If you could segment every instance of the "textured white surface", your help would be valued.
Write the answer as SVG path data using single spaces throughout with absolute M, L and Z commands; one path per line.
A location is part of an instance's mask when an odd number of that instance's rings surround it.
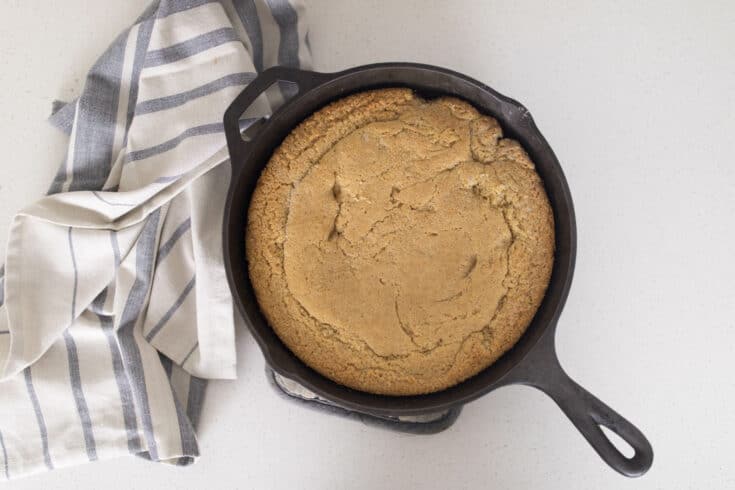
M 311 0 L 311 37 L 317 68 L 327 71 L 374 61 L 411 60 L 447 66 L 475 77 L 526 104 L 562 162 L 575 200 L 579 232 L 579 248 L 575 282 L 558 330 L 558 351 L 565 367 L 580 383 L 639 426 L 650 439 L 656 454 L 653 468 L 643 479 L 630 481 L 609 470 L 549 399 L 527 388 L 506 388 L 467 406 L 454 428 L 430 437 L 398 435 L 304 409 L 274 396 L 264 379 L 262 355 L 244 331 L 239 340 L 239 381 L 210 384 L 199 437 L 203 457 L 193 468 L 173 468 L 130 458 L 62 470 L 6 484 L 9 489 L 54 488 L 361 488 L 733 488 L 734 404 L 735 278 L 735 174 L 732 135 L 735 125 L 735 5 L 728 1 L 672 2 L 538 2 Z M 147 0 L 46 2 L 31 0 L 4 2 L 0 19 L 0 103 L 4 116 L 0 140 L 0 253 L 13 212 L 45 191 L 63 154 L 64 137 L 44 123 L 52 98 L 73 98 L 96 55 L 144 8 Z

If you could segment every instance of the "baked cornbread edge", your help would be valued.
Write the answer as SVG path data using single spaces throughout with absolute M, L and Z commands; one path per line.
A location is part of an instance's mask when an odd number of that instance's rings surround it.
M 478 373 L 493 363 L 517 342 L 526 330 L 543 298 L 553 267 L 554 237 L 553 214 L 541 181 L 529 157 L 517 142 L 502 138 L 502 131 L 494 119 L 481 114 L 469 104 L 456 98 L 444 97 L 431 102 L 446 105 L 458 117 L 471 120 L 472 130 L 483 137 L 473 137 L 471 150 L 474 159 L 493 166 L 498 178 L 508 184 L 502 195 L 490 197 L 501 210 L 513 237 L 508 251 L 506 279 L 509 286 L 487 328 L 473 332 L 457 345 L 442 346 L 454 350 L 453 363 L 423 377 L 402 372 L 401 366 L 413 361 L 410 356 L 403 358 L 382 358 L 363 343 L 342 339 L 307 311 L 293 298 L 285 278 L 283 249 L 291 190 L 314 163 L 346 135 L 371 122 L 396 119 L 405 105 L 421 99 L 409 89 L 393 88 L 361 92 L 338 100 L 316 112 L 296 127 L 275 151 L 261 175 L 250 203 L 246 236 L 248 271 L 262 312 L 274 330 L 288 348 L 305 363 L 323 375 L 343 385 L 366 392 L 391 395 L 411 395 L 435 392 L 452 386 Z

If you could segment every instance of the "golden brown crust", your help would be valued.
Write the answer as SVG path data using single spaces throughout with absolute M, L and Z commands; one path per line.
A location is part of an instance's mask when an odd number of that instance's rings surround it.
M 250 203 L 246 243 L 249 272 L 261 310 L 284 343 L 307 364 L 338 383 L 367 392 L 395 395 L 425 394 L 452 386 L 488 367 L 521 337 L 543 298 L 552 270 L 554 242 L 553 216 L 545 191 L 530 159 L 517 142 L 503 138 L 499 124 L 459 99 L 443 98 L 428 103 L 405 88 L 366 91 L 336 101 L 301 123 L 274 153 L 259 180 Z

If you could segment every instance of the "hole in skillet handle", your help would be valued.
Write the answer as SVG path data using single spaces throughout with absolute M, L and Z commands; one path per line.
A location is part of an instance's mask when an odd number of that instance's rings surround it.
M 555 325 L 551 325 L 532 349 L 502 382 L 503 385 L 520 384 L 531 386 L 538 389 L 553 399 L 602 459 L 612 468 L 627 477 L 640 477 L 649 470 L 653 461 L 653 449 L 646 437 L 631 423 L 571 379 L 562 368 L 557 357 L 554 343 Z M 603 431 L 602 427 L 618 436 L 633 449 L 633 456 L 627 457 Z
M 279 106 L 296 96 L 332 78 L 333 75 L 277 66 L 264 71 L 253 80 L 234 100 L 225 112 L 223 123 L 229 151 L 233 165 L 241 163 L 245 154 L 249 141 L 253 139 L 262 125 L 267 121 L 268 116 L 262 115 L 262 105 L 257 117 L 240 118 L 250 109 L 257 109 L 258 98 L 265 93 L 270 91 L 275 84 L 279 88 L 280 94 L 276 97 L 269 97 L 275 104 Z
M 631 446 L 623 439 L 616 433 L 609 429 L 603 425 L 598 425 L 602 431 L 606 438 L 608 438 L 611 442 L 627 459 L 631 459 L 635 454 L 635 449 Z

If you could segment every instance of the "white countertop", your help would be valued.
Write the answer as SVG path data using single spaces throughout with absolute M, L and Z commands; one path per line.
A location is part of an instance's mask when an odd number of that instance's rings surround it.
M 735 487 L 734 355 L 735 339 L 735 144 L 735 4 L 729 1 L 525 2 L 350 0 L 311 0 L 311 36 L 316 68 L 327 71 L 375 61 L 404 60 L 443 65 L 465 73 L 526 104 L 563 164 L 575 202 L 579 235 L 576 278 L 558 329 L 558 350 L 564 366 L 575 379 L 634 423 L 648 436 L 656 452 L 653 467 L 643 479 L 629 481 L 606 466 L 550 399 L 527 387 L 501 389 L 467 406 L 455 426 L 437 436 L 411 436 L 392 433 L 306 409 L 277 397 L 265 381 L 262 356 L 249 334 L 240 331 L 238 381 L 210 383 L 200 429 L 201 459 L 195 466 L 183 469 L 127 458 L 65 469 L 9 483 L 8 489 L 266 488 L 271 489 L 479 488 L 714 489 Z M 13 212 L 45 192 L 64 153 L 65 137 L 45 124 L 52 98 L 71 99 L 79 92 L 89 66 L 119 31 L 133 21 L 149 0 L 120 1 L 4 1 L 0 18 L 0 104 L 4 117 L 0 139 L 0 254 Z

